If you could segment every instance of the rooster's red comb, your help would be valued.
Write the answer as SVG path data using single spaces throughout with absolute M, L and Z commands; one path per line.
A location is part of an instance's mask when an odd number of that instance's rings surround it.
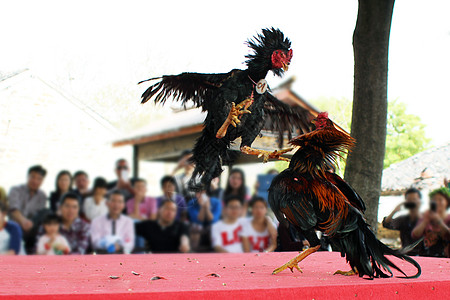
M 328 119 L 328 113 L 326 112 L 322 112 L 318 114 L 317 118 L 320 119 Z

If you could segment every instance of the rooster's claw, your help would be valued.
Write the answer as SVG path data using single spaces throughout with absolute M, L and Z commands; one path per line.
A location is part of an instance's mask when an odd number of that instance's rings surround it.
M 290 151 L 294 148 L 289 148 L 280 150 L 268 151 L 256 149 L 252 148 L 248 146 L 243 146 L 241 149 L 242 152 L 248 154 L 253 155 L 257 155 L 260 159 L 262 156 L 263 160 L 263 164 L 264 163 L 268 162 L 269 159 L 276 159 L 285 161 L 289 162 L 291 160 L 290 159 L 280 156 Z
M 233 102 L 232 101 L 232 106 L 227 118 L 216 134 L 216 138 L 220 139 L 224 137 L 230 124 L 235 127 L 241 122 L 240 117 L 241 116 L 246 113 L 250 113 L 252 112 L 247 109 L 253 102 L 253 98 L 248 98 L 241 102 L 237 105 Z

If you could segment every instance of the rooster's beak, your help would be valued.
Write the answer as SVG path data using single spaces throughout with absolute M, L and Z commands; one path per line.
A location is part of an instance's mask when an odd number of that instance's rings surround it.
M 289 64 L 287 64 L 283 62 L 282 63 L 282 67 L 284 71 L 287 71 L 289 67 Z

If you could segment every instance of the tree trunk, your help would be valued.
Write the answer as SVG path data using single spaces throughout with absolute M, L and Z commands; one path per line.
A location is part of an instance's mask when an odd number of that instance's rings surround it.
M 345 178 L 361 196 L 365 201 L 367 208 L 365 215 L 372 228 L 376 231 L 379 198 L 381 193 L 381 180 L 385 150 L 387 114 L 387 87 L 389 39 L 394 0 L 359 0 L 358 16 L 353 38 L 354 60 L 354 92 L 351 134 L 357 141 L 354 151 L 348 156 L 345 173 Z

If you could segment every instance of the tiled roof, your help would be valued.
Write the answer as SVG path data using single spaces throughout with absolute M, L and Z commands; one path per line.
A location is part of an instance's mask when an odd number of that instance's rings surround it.
M 383 171 L 382 186 L 382 191 L 385 193 L 393 193 L 405 190 L 410 187 L 415 187 L 421 189 L 430 189 L 442 186 L 444 177 L 450 178 L 450 143 L 424 151 L 398 163 L 392 165 Z

